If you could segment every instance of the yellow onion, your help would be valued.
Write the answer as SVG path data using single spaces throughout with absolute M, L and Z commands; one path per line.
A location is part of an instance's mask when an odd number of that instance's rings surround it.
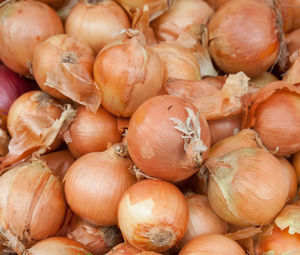
M 179 254 L 180 255 L 191 255 L 195 254 L 200 255 L 214 254 L 227 255 L 246 255 L 246 254 L 242 248 L 234 241 L 228 237 L 218 234 L 206 234 L 195 238 L 186 244 L 182 249 Z
M 276 76 L 269 72 L 265 72 L 257 76 L 250 80 L 250 83 L 253 83 L 255 87 L 261 88 L 264 87 L 272 82 L 276 81 L 278 80 Z
M 211 56 L 217 65 L 225 72 L 229 74 L 242 71 L 250 77 L 254 77 L 260 75 L 272 66 L 277 60 L 280 53 L 281 39 L 277 34 L 282 34 L 281 28 L 278 24 L 279 16 L 274 10 L 266 1 L 258 0 L 232 0 L 220 8 L 212 18 L 208 26 L 209 46 L 209 51 Z
M 292 158 L 292 162 L 293 166 L 296 171 L 298 179 L 298 183 L 300 183 L 300 151 L 298 151 L 298 152 L 294 154 Z
M 131 160 L 121 155 L 124 154 L 124 147 L 120 144 L 115 144 L 105 151 L 101 152 L 95 152 L 87 154 L 81 157 L 74 162 L 69 169 L 65 177 L 65 193 L 68 204 L 74 213 L 83 219 L 97 226 L 111 226 L 117 224 L 117 209 L 119 201 L 124 193 L 135 181 L 134 177 L 128 169 L 134 165 Z
M 61 150 L 55 152 L 49 153 L 41 156 L 41 159 L 46 162 L 46 163 L 51 171 L 62 181 L 67 171 L 70 166 L 75 160 L 71 154 L 68 150 Z
M 121 243 L 113 248 L 112 250 L 107 253 L 107 255 L 125 255 L 123 254 L 130 255 L 156 255 L 160 253 L 157 253 L 149 251 L 142 251 L 135 248 L 131 245 L 128 243 Z
M 0 8 L 0 58 L 3 63 L 12 70 L 26 76 L 31 76 L 31 66 L 34 48 L 39 43 L 53 35 L 63 33 L 63 26 L 61 20 L 54 10 L 47 5 L 38 1 L 26 0 L 27 1 L 9 1 Z
M 121 141 L 121 136 L 118 131 L 117 121 L 116 117 L 100 107 L 96 113 L 92 113 L 83 107 L 79 107 L 77 111 L 77 115 L 75 119 L 71 124 L 68 131 L 66 139 L 67 145 L 70 151 L 75 158 L 77 158 L 88 153 L 93 152 L 102 151 L 106 150 L 109 144 L 117 143 Z
M 55 234 L 63 223 L 64 218 L 66 211 L 66 205 L 63 192 L 63 186 L 59 180 L 48 168 L 41 160 L 33 160 L 11 169 L 0 177 L 0 231 L 3 236 L 8 239 L 9 243 L 17 252 L 20 247 L 19 242 L 25 246 L 31 245 L 35 241 L 41 240 Z
M 300 49 L 300 38 L 299 40 L 300 34 L 300 29 L 298 29 L 285 36 L 285 41 L 287 48 L 289 56 L 290 56 L 294 53 Z
M 299 17 L 300 11 L 300 1 L 298 0 L 279 0 L 278 3 L 280 8 L 282 19 L 284 31 L 287 32 L 292 31 L 300 27 L 300 15 Z
M 158 178 L 174 182 L 178 182 L 186 179 L 198 171 L 201 165 L 206 158 L 210 144 L 210 135 L 208 126 L 204 116 L 197 112 L 193 105 L 177 97 L 166 95 L 151 98 L 140 106 L 131 117 L 127 134 L 127 144 L 130 156 L 140 170 L 147 175 Z
M 68 124 L 71 119 L 75 116 L 76 112 L 72 109 L 70 105 L 63 107 L 58 102 L 42 91 L 32 91 L 24 94 L 14 101 L 9 111 L 7 121 L 7 127 L 11 138 L 9 145 L 9 153 L 4 157 L 0 157 L 0 169 L 6 166 L 10 165 L 30 156 L 31 153 L 40 154 L 56 149 L 61 145 L 60 133 Z
M 24 255 L 77 255 L 93 255 L 85 246 L 73 240 L 67 238 L 61 237 L 53 237 L 41 241 L 32 246 L 31 248 L 26 251 Z
M 129 37 L 119 41 L 117 40 L 108 45 L 97 55 L 94 66 L 94 77 L 97 84 L 100 88 L 102 93 L 102 106 L 107 110 L 115 115 L 125 117 L 131 116 L 138 106 L 148 99 L 159 94 L 163 84 L 164 78 L 164 66 L 158 54 L 150 47 L 144 44 L 143 39 L 143 35 L 139 32 L 134 30 L 130 33 L 138 32 L 138 35 L 131 34 Z
M 120 201 L 118 212 L 118 224 L 125 240 L 138 249 L 159 252 L 166 251 L 176 244 L 183 236 L 186 230 L 189 216 L 187 203 L 183 195 L 177 187 L 170 183 L 159 180 L 144 180 L 135 184 L 128 189 Z
M 151 25 L 158 40 L 163 41 L 175 41 L 179 39 L 181 40 L 192 41 L 192 45 L 196 44 L 200 37 L 201 31 L 201 24 L 205 25 L 214 13 L 213 9 L 204 1 L 200 0 L 176 0 L 171 9 L 153 21 Z
M 208 194 L 209 201 L 212 207 L 219 216 L 226 221 L 232 224 L 240 226 L 263 225 L 270 224 L 283 207 L 286 202 L 289 190 L 289 184 L 287 175 L 280 162 L 270 153 L 258 148 L 244 148 L 235 150 L 218 159 L 209 159 L 206 163 L 211 174 L 209 179 Z
M 204 234 L 226 234 L 228 230 L 228 224 L 220 218 L 216 214 L 211 207 L 206 196 L 202 195 L 198 195 L 194 194 L 186 198 L 188 204 L 189 210 L 189 220 L 188 224 L 187 229 L 182 239 L 180 245 L 184 245 L 190 241 L 194 238 Z
M 118 33 L 125 29 L 130 27 L 130 22 L 125 12 L 118 4 L 113 1 L 109 0 L 80 0 L 72 9 L 69 14 L 66 20 L 65 28 L 67 34 L 70 34 L 86 42 L 94 52 L 96 56 L 99 52 L 103 47 L 103 46 L 112 41 Z
M 275 153 L 276 156 L 284 156 L 295 153 L 300 150 L 300 138 L 299 134 L 300 128 L 300 85 L 293 85 L 283 81 L 278 81 L 270 84 L 259 90 L 259 91 L 252 95 L 250 99 L 251 105 L 249 113 L 246 117 L 247 120 L 243 127 L 252 127 L 259 135 L 267 149 Z
M 223 5 L 228 2 L 232 0 L 205 0 L 208 4 L 216 10 L 218 9 Z
M 34 77 L 41 89 L 56 98 L 65 100 L 70 99 L 84 106 L 95 113 L 100 105 L 101 97 L 100 92 L 92 78 L 92 74 L 94 59 L 94 55 L 91 49 L 83 42 L 69 35 L 54 35 L 41 43 L 35 48 L 33 56 L 33 73 Z
M 122 236 L 120 230 L 116 226 L 102 227 L 97 227 L 90 225 L 86 223 L 76 215 L 73 215 L 72 219 L 68 227 L 67 234 L 68 238 L 72 239 L 86 246 L 93 254 L 97 255 L 101 255 L 105 254 L 112 248 L 121 242 L 122 242 Z
M 4 130 L 0 128 L 0 156 L 5 156 L 8 152 L 8 146 L 10 139 L 8 135 Z
M 177 43 L 161 43 L 153 47 L 159 55 L 165 65 L 166 69 L 166 74 L 165 79 L 173 78 L 177 79 L 196 80 L 201 80 L 201 75 L 197 60 L 197 59 L 193 54 L 193 52 L 185 48 Z

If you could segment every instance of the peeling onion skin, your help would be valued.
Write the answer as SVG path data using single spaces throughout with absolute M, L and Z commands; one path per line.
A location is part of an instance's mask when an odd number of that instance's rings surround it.
M 53 9 L 47 5 L 37 1 L 28 0 L 22 1 L 9 2 L 0 8 L 0 58 L 3 63 L 12 70 L 24 76 L 31 76 L 31 65 L 35 46 L 49 37 L 58 34 L 62 34 L 64 31 L 63 25 L 59 17 Z
M 298 183 L 300 183 L 300 151 L 299 151 L 295 153 L 292 158 L 292 163 L 296 171 L 298 179 Z
M 209 51 L 211 56 L 217 65 L 225 72 L 229 74 L 242 71 L 250 77 L 254 77 L 259 75 L 271 67 L 277 60 L 280 50 L 280 43 L 278 35 L 279 32 L 276 26 L 277 18 L 271 7 L 265 1 L 257 0 L 232 0 L 221 7 L 212 18 L 208 26 L 209 38 Z
M 158 252 L 162 252 L 167 250 L 174 246 L 181 239 L 185 232 L 187 227 L 189 213 L 187 203 L 183 195 L 177 187 L 170 183 L 159 180 L 143 180 L 130 187 L 123 196 L 119 204 L 118 213 L 118 224 L 125 240 L 135 247 L 142 250 Z
M 234 241 L 228 237 L 218 234 L 206 234 L 195 238 L 185 245 L 179 253 L 179 255 L 195 255 L 193 254 L 202 255 L 216 254 L 221 255 L 246 255 L 246 254 L 242 248 Z

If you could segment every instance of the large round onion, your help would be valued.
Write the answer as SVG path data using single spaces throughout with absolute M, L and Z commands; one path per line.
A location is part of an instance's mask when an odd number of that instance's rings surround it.
M 278 35 L 281 31 L 277 24 L 277 15 L 266 1 L 258 0 L 232 0 L 221 7 L 212 18 L 208 26 L 209 34 L 209 51 L 213 59 L 222 70 L 227 73 L 236 73 L 243 70 L 249 77 L 254 77 L 264 72 L 274 64 L 278 58 L 280 50 L 280 41 Z
M 33 52 L 36 45 L 51 36 L 56 34 L 60 34 L 64 31 L 62 23 L 59 17 L 54 10 L 47 5 L 38 1 L 26 0 L 27 1 L 22 0 L 20 1 L 15 1 L 9 2 L 0 8 L 0 58 L 2 62 L 12 70 L 26 76 L 31 76 L 31 65 L 33 56 Z

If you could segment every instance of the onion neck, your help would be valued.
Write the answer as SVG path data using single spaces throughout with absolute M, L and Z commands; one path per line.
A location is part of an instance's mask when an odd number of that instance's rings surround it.
M 27 254 L 26 251 L 26 249 L 22 242 L 12 233 L 8 230 L 3 227 L 0 227 L 0 235 L 4 237 L 5 241 L 6 239 L 10 247 L 11 248 L 19 255 Z

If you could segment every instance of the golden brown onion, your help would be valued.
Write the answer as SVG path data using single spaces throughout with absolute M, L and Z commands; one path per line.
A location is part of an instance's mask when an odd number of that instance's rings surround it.
M 116 117 L 100 107 L 96 113 L 92 113 L 83 107 L 79 107 L 77 111 L 77 115 L 74 121 L 70 125 L 68 134 L 66 138 L 67 145 L 70 151 L 75 158 L 79 158 L 81 156 L 91 152 L 103 151 L 107 149 L 109 144 L 117 143 L 121 141 L 121 136 L 118 131 L 117 122 Z
M 277 61 L 280 51 L 280 47 L 281 43 L 279 38 L 278 33 L 282 33 L 281 28 L 277 25 L 278 18 L 276 13 L 272 7 L 266 1 L 256 0 L 232 0 L 221 7 L 212 18 L 208 26 L 209 38 L 209 51 L 211 56 L 218 66 L 225 72 L 229 74 L 241 71 L 245 72 L 250 77 L 254 77 L 260 75 L 268 69 Z
M 159 252 L 166 251 L 176 244 L 183 236 L 186 230 L 188 221 L 188 206 L 184 197 L 177 187 L 170 183 L 159 180 L 144 180 L 135 184 L 127 190 L 120 201 L 118 212 L 118 223 L 125 240 L 138 249 Z
M 96 56 L 103 46 L 112 41 L 118 33 L 125 29 L 130 27 L 130 22 L 125 12 L 118 4 L 113 1 L 109 0 L 80 0 L 72 9 L 69 14 L 66 21 L 65 28 L 67 33 L 79 38 L 87 43 L 91 48 Z
M 300 11 L 300 1 L 298 0 L 280 0 L 278 1 L 282 17 L 283 27 L 285 32 L 293 31 L 294 30 L 299 28 L 300 26 L 300 15 L 299 17 Z
M 47 5 L 38 1 L 26 0 L 27 1 L 22 0 L 20 1 L 9 1 L 0 8 L 0 58 L 2 62 L 12 70 L 25 76 L 31 76 L 32 72 L 31 68 L 33 53 L 35 46 L 49 37 L 58 34 L 62 34 L 64 30 L 61 20 L 54 10 Z
M 298 179 L 298 183 L 300 183 L 300 151 L 298 151 L 298 152 L 294 154 L 292 159 L 292 163 L 296 171 Z

